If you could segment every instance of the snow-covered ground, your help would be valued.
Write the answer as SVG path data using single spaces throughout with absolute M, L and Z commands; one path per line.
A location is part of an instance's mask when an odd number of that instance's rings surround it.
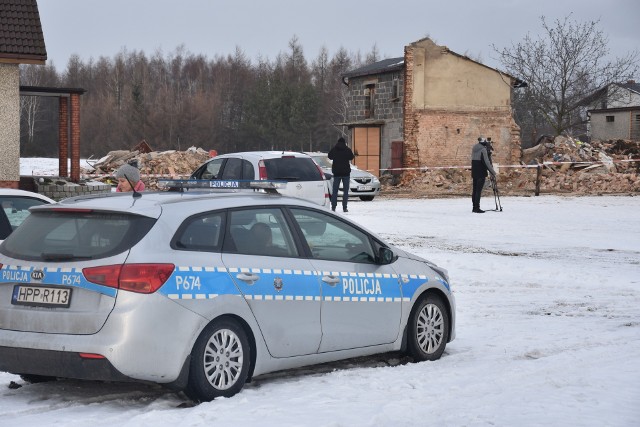
M 506 426 L 636 426 L 640 417 L 640 197 L 567 197 L 545 196 L 528 198 L 502 197 L 503 211 L 472 214 L 469 199 L 377 199 L 372 202 L 351 201 L 347 215 L 394 244 L 448 268 L 457 301 L 457 336 L 439 361 L 405 365 L 400 355 L 392 354 L 303 369 L 254 380 L 237 396 L 191 407 L 185 397 L 154 386 L 66 381 L 27 385 L 17 376 L 0 372 L 0 425 L 130 426 L 396 426 L 437 425 L 458 426 L 495 425 Z M 482 207 L 492 209 L 495 200 L 486 193 Z M 21 388 L 8 388 L 12 381 Z

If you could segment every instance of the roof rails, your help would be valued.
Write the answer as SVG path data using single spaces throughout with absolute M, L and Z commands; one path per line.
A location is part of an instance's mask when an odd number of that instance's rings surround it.
M 183 192 L 184 190 L 195 189 L 210 189 L 239 190 L 245 189 L 254 190 L 262 190 L 271 193 L 278 193 L 278 189 L 283 189 L 287 186 L 287 181 L 265 180 L 210 180 L 188 179 L 163 179 L 158 181 L 158 188 L 163 189 Z

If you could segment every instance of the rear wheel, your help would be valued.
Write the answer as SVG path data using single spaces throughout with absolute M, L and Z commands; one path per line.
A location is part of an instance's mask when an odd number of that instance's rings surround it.
M 450 320 L 446 308 L 440 297 L 433 295 L 428 296 L 419 301 L 412 312 L 409 320 L 408 341 L 408 349 L 409 353 L 416 361 L 435 360 L 439 359 L 444 351 L 447 342 L 449 337 L 449 328 Z
M 372 201 L 374 198 L 374 196 L 359 196 L 362 201 Z
M 250 350 L 248 338 L 242 327 L 235 321 L 231 319 L 224 319 L 212 323 L 206 327 L 196 342 L 191 357 L 189 379 L 185 393 L 195 401 L 210 401 L 218 397 L 231 397 L 241 390 L 248 376 L 250 361 Z

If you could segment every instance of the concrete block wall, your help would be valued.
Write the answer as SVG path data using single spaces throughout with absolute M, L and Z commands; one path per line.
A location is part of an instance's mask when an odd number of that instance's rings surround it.
M 57 201 L 70 197 L 81 196 L 86 195 L 111 193 L 111 186 L 100 182 L 92 181 L 78 184 L 49 177 L 34 177 L 35 191 Z

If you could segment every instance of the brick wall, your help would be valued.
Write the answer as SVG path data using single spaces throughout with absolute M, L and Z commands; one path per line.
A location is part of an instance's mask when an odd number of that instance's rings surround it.
M 493 162 L 501 164 L 517 163 L 520 158 L 520 130 L 513 119 L 509 106 L 498 106 L 482 108 L 475 106 L 456 106 L 445 109 L 413 107 L 412 96 L 414 89 L 413 71 L 414 67 L 414 49 L 408 45 L 405 49 L 404 127 L 404 145 L 405 149 L 403 167 L 469 166 L 471 149 L 479 136 L 492 138 L 494 149 Z

